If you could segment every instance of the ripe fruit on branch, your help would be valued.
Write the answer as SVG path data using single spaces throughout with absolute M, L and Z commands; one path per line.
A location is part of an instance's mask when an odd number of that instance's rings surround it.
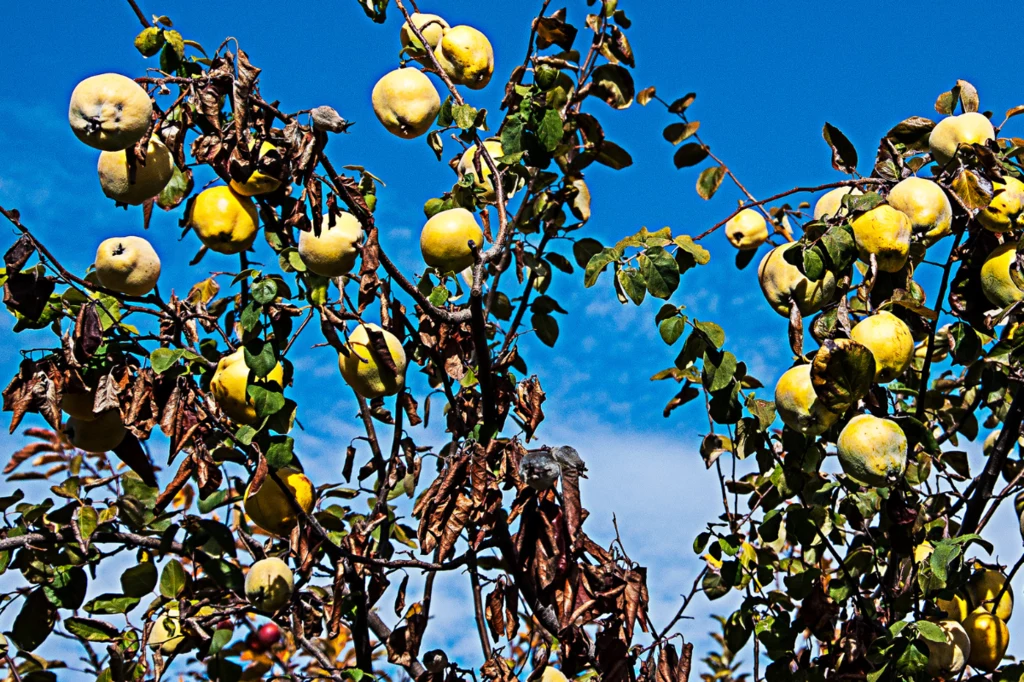
M 756 249 L 768 239 L 769 234 L 766 221 L 763 215 L 753 209 L 745 209 L 726 222 L 725 229 L 727 238 L 732 245 L 742 251 Z
M 893 187 L 887 198 L 889 205 L 906 215 L 910 221 L 913 234 L 919 234 L 926 245 L 930 245 L 951 233 L 952 209 L 948 196 L 934 181 L 916 177 L 911 177 L 903 180 Z
M 1013 281 L 1010 271 L 1011 265 L 1015 262 L 1017 245 L 1014 241 L 1002 245 L 993 250 L 986 259 L 980 271 L 981 288 L 983 293 L 990 303 L 1000 308 L 1004 308 L 1024 298 L 1024 292 Z
M 483 232 L 474 214 L 463 208 L 453 208 L 436 214 L 427 221 L 422 230 L 420 240 L 421 253 L 425 262 L 443 273 L 452 272 L 459 272 L 473 264 L 473 254 L 468 244 L 471 240 L 479 250 L 483 247 Z
M 811 365 L 803 364 L 789 369 L 780 377 L 775 390 L 775 402 L 780 417 L 787 426 L 805 435 L 814 436 L 826 432 L 835 422 L 839 416 L 827 408 L 818 398 L 811 381 Z
M 861 191 L 855 187 L 840 187 L 829 191 L 816 202 L 813 212 L 813 216 L 814 220 L 822 220 L 846 214 L 846 210 L 842 206 L 842 200 L 845 195 L 862 195 Z
M 994 194 L 987 207 L 983 210 L 978 212 L 977 217 L 978 222 L 989 231 L 998 233 L 1012 231 L 1022 226 L 1019 223 L 1021 214 L 1024 209 L 1024 183 L 1014 177 L 1006 175 L 1001 182 L 997 181 L 993 182 Z
M 945 642 L 937 642 L 927 641 L 928 654 L 927 673 L 933 676 L 942 675 L 957 675 L 964 667 L 971 650 L 971 643 L 966 631 L 960 623 L 954 620 L 944 620 L 936 623 L 943 631 L 946 637 Z
M 960 145 L 983 144 L 987 141 L 995 138 L 994 128 L 990 120 L 982 114 L 975 112 L 970 112 L 955 116 L 950 116 L 938 122 L 930 134 L 929 139 L 929 148 L 934 159 L 940 166 L 945 166 L 951 161 Z
M 758 277 L 761 288 L 768 301 L 779 314 L 788 317 L 791 298 L 795 301 L 802 315 L 806 316 L 819 310 L 832 299 L 835 293 L 835 277 L 830 271 L 826 271 L 820 280 L 814 281 L 810 280 L 795 266 L 785 260 L 784 253 L 798 244 L 790 243 L 775 248 L 765 255 L 758 267 Z
M 966 589 L 970 610 L 982 609 L 994 615 L 1004 622 L 1008 621 L 1012 615 L 1013 605 L 1013 597 L 1011 588 L 1003 589 L 1007 579 L 1001 572 L 991 569 L 981 569 L 973 574 L 968 582 Z M 995 603 L 998 595 L 999 601 Z
M 414 26 L 418 28 L 426 41 L 427 45 L 423 46 L 409 26 L 409 21 L 404 22 L 400 30 L 400 41 L 403 48 L 412 48 L 413 54 L 417 54 L 416 59 L 421 62 L 430 62 L 420 53 L 426 50 L 434 51 L 440 42 L 445 32 L 449 27 L 448 23 L 438 15 L 426 13 L 411 13 L 410 18 Z
M 852 339 L 868 348 L 874 357 L 876 370 L 875 381 L 879 383 L 887 383 L 901 376 L 914 359 L 914 340 L 909 326 L 898 317 L 887 311 L 882 311 L 864 319 L 852 328 L 850 335 Z
M 276 147 L 265 140 L 261 145 L 259 154 L 254 164 L 256 168 L 244 183 L 232 179 L 229 186 L 238 194 L 248 197 L 270 193 L 278 189 L 281 185 L 281 180 L 265 174 L 258 170 L 259 164 L 264 158 L 266 154 L 278 151 Z M 255 143 L 254 139 L 250 144 L 250 149 Z
M 154 619 L 148 642 L 149 647 L 154 651 L 159 650 L 165 656 L 169 656 L 177 652 L 186 639 L 179 616 L 179 609 L 177 605 L 171 605 L 164 612 L 157 615 Z
M 348 273 L 353 269 L 358 253 L 357 245 L 363 240 L 362 226 L 354 216 L 347 212 L 340 212 L 335 218 L 335 224 L 330 226 L 330 214 L 324 214 L 319 237 L 311 231 L 302 231 L 299 237 L 298 250 L 303 262 L 311 272 L 326 277 L 336 277 Z
M 144 238 L 133 236 L 105 239 L 98 247 L 95 259 L 96 277 L 101 285 L 110 290 L 133 296 L 143 296 L 151 292 L 156 285 L 161 271 L 160 259 L 150 243 Z
M 280 536 L 287 536 L 296 525 L 300 516 L 286 493 L 269 474 L 256 494 L 250 494 L 251 486 L 247 487 L 244 504 L 245 512 L 256 525 L 268 533 Z M 311 481 L 301 472 L 294 468 L 287 467 L 277 470 L 277 474 L 300 507 L 308 514 L 313 508 L 314 502 L 314 491 Z
M 376 83 L 371 94 L 372 105 L 376 116 L 389 132 L 405 139 L 411 139 L 426 133 L 436 118 L 441 103 L 439 95 L 427 76 L 415 68 L 403 68 L 389 72 Z
M 226 355 L 220 359 L 210 383 L 210 389 L 215 401 L 230 418 L 241 424 L 252 424 L 258 419 L 254 402 L 247 392 L 251 370 L 245 363 L 243 347 L 230 354 Z M 284 375 L 282 366 L 278 362 L 265 378 L 253 377 L 252 383 L 257 385 L 261 384 L 274 383 L 283 388 Z
M 475 186 L 482 191 L 481 198 L 487 202 L 493 202 L 495 198 L 495 189 L 491 177 L 492 173 L 482 155 L 476 160 L 477 145 L 471 145 L 464 153 L 460 159 L 457 169 L 459 175 L 463 177 L 468 176 L 472 178 Z M 499 140 L 484 140 L 484 147 L 493 160 L 503 156 L 503 149 Z M 477 178 L 476 163 L 479 163 L 481 177 Z
M 908 443 L 904 432 L 896 422 L 865 413 L 852 418 L 842 430 L 837 443 L 837 449 L 842 470 L 851 478 L 864 485 L 877 487 L 890 486 L 902 476 L 906 468 Z
M 108 73 L 86 78 L 77 85 L 72 93 L 69 110 L 69 122 L 74 133 L 81 141 L 90 146 L 105 151 L 123 150 L 133 145 L 145 135 L 149 128 L 153 110 L 153 103 L 146 91 L 134 81 L 120 74 Z
M 101 152 L 97 166 L 101 189 L 106 196 L 122 204 L 138 205 L 160 193 L 172 177 L 174 170 L 174 163 L 170 152 L 160 139 L 153 135 L 147 146 L 145 163 L 136 163 L 134 182 L 130 180 L 126 150 Z
M 908 258 L 911 234 L 911 223 L 907 215 L 889 205 L 880 205 L 858 216 L 851 222 L 860 259 L 869 263 L 871 254 L 875 256 L 879 270 L 887 272 L 895 272 L 903 268 Z
M 73 417 L 69 418 L 64 427 L 66 435 L 74 447 L 89 453 L 103 453 L 114 449 L 123 441 L 126 431 L 118 409 L 109 409 L 88 420 L 83 420 Z
M 952 599 L 936 599 L 936 606 L 947 618 L 962 622 L 966 619 L 969 611 L 966 599 L 959 594 L 955 594 Z
M 281 629 L 274 623 L 270 622 L 263 625 L 256 631 L 256 641 L 265 649 L 270 649 L 281 640 Z
M 258 561 L 251 566 L 245 578 L 245 591 L 247 599 L 259 610 L 269 613 L 276 612 L 287 604 L 291 598 L 294 587 L 294 581 L 293 572 L 284 561 L 276 557 L 272 557 Z
M 237 254 L 249 249 L 253 244 L 258 228 L 258 212 L 256 206 L 251 198 L 242 196 L 229 187 L 223 185 L 204 190 L 195 199 L 188 216 L 188 222 L 199 238 L 209 249 L 222 254 Z
M 373 324 L 364 324 L 356 327 L 349 336 L 349 340 L 346 346 L 349 354 L 339 353 L 339 369 L 346 382 L 362 397 L 372 399 L 396 394 L 404 387 L 407 362 L 406 354 L 399 339 L 392 333 Z M 382 333 L 397 373 L 392 371 L 380 361 L 376 349 L 371 349 L 371 342 L 368 329 Z
M 482 89 L 490 82 L 494 68 L 494 55 L 492 46 L 486 36 L 477 29 L 463 25 L 459 25 L 446 30 L 435 52 L 438 63 L 453 82 L 458 85 L 464 85 L 475 90 Z
M 976 609 L 962 623 L 970 642 L 970 648 L 968 662 L 971 666 L 986 672 L 991 672 L 997 668 L 1005 653 L 1009 643 L 1009 632 L 1005 623 L 997 617 L 982 609 Z

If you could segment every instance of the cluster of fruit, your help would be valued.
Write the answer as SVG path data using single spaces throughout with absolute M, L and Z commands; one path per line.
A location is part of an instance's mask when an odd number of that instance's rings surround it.
M 946 642 L 929 642 L 929 655 L 928 672 L 933 675 L 942 674 L 952 676 L 959 674 L 966 664 L 987 672 L 995 670 L 1004 656 L 1009 643 L 1009 632 L 1006 623 L 1012 615 L 1013 599 L 1006 576 L 996 570 L 977 566 L 962 594 L 955 594 L 952 599 L 937 599 L 937 605 L 946 618 L 935 622 L 945 632 Z M 934 549 L 928 542 L 917 547 L 915 558 L 925 559 Z
M 916 240 L 926 249 L 951 233 L 953 209 L 944 190 L 933 180 L 910 176 L 892 187 L 884 202 L 849 220 L 859 259 L 885 273 L 902 271 L 911 257 L 911 242 Z M 840 462 L 846 475 L 868 486 L 883 486 L 897 481 L 906 469 L 907 438 L 896 421 L 861 414 L 847 422 L 837 441 Z M 830 270 L 814 281 L 786 257 L 786 253 L 799 245 L 795 241 L 772 249 L 760 262 L 758 276 L 762 291 L 774 310 L 787 317 L 793 304 L 804 317 L 818 311 L 835 298 L 838 280 Z M 851 328 L 850 338 L 870 350 L 875 362 L 875 383 L 884 384 L 900 378 L 914 360 L 915 344 L 909 325 L 888 311 L 876 311 Z M 776 407 L 784 424 L 810 437 L 825 433 L 842 416 L 821 403 L 811 380 L 811 364 L 793 366 L 780 379 L 775 390 Z M 929 144 L 933 159 L 942 167 L 951 162 L 962 145 L 982 144 L 996 138 L 992 123 L 980 113 L 970 112 L 941 120 L 930 133 Z M 1015 229 L 1024 207 L 1024 183 L 1008 175 L 994 185 L 994 195 L 987 207 L 977 213 L 976 221 L 990 232 L 1009 232 Z M 1012 279 L 1010 269 L 1016 253 L 1016 243 L 1010 240 L 990 253 L 982 269 L 981 285 L 984 295 L 995 306 L 1002 308 L 1024 297 Z M 725 224 L 728 241 L 741 250 L 754 250 L 770 238 L 766 217 L 748 207 Z M 852 185 L 833 189 L 818 200 L 813 210 L 813 220 L 840 224 L 848 219 L 850 199 L 862 193 Z
M 270 557 L 256 562 L 248 569 L 244 585 L 246 596 L 255 609 L 264 614 L 271 615 L 283 608 L 290 602 L 294 587 L 294 574 L 284 561 L 276 557 Z M 154 651 L 158 650 L 165 656 L 175 655 L 186 645 L 187 638 L 180 621 L 180 608 L 175 602 L 154 618 L 148 642 L 149 647 Z M 246 645 L 255 652 L 267 651 L 281 640 L 281 629 L 271 621 L 256 629 L 246 639 Z M 209 606 L 202 606 L 195 612 L 197 617 L 213 615 L 214 609 Z M 231 620 L 225 620 L 217 624 L 216 630 L 234 630 Z
M 874 280 L 878 274 L 912 272 L 929 247 L 953 232 L 953 208 L 945 190 L 933 179 L 905 177 L 885 192 L 879 179 L 871 179 L 881 197 L 865 205 L 858 198 L 867 199 L 853 180 L 822 195 L 813 207 L 813 221 L 826 228 L 848 225 L 865 281 Z M 936 604 L 948 619 L 936 622 L 943 632 L 929 643 L 929 673 L 948 676 L 959 674 L 967 663 L 981 671 L 995 671 L 1005 652 L 1009 635 L 1005 623 L 1012 610 L 1012 597 L 1003 575 L 996 570 L 978 569 L 971 577 L 965 595 Z M 834 440 L 842 470 L 853 482 L 870 487 L 897 486 L 907 470 L 908 437 L 895 419 L 859 413 L 848 420 Z M 811 277 L 802 256 L 803 242 L 790 242 L 773 248 L 759 263 L 758 276 L 763 294 L 776 312 L 802 324 L 803 317 L 820 311 L 840 296 L 841 276 L 826 269 Z M 1012 237 L 989 254 L 981 270 L 980 287 L 991 306 L 1002 309 L 1024 298 L 1010 271 L 1018 248 L 1013 232 L 1023 226 L 1024 184 L 1009 174 L 994 182 L 991 200 L 971 216 L 982 229 Z M 847 308 L 862 318 L 848 330 L 849 340 L 827 341 L 831 349 L 850 341 L 869 350 L 874 363 L 873 384 L 887 384 L 901 378 L 914 362 L 916 353 L 927 352 L 926 343 L 915 349 L 915 337 L 909 325 L 891 311 Z M 785 426 L 811 438 L 826 434 L 858 400 L 849 400 L 838 407 L 823 400 L 822 378 L 814 378 L 813 363 L 796 365 L 782 375 L 775 388 L 775 407 Z M 974 111 L 942 119 L 931 131 L 927 146 L 940 171 L 957 161 L 960 148 L 986 144 L 996 138 L 990 119 Z M 768 224 L 763 214 L 747 207 L 724 224 L 729 242 L 742 251 L 754 250 L 770 239 Z M 784 217 L 774 231 L 790 239 Z M 927 542 L 917 549 L 923 561 L 933 548 Z M 908 287 L 920 288 L 907 276 Z

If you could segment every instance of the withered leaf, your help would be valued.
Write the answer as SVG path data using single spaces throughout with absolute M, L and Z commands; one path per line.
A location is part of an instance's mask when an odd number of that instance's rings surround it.
M 9 273 L 19 271 L 34 253 L 36 249 L 33 240 L 27 235 L 23 234 L 7 252 L 4 256 L 4 262 Z

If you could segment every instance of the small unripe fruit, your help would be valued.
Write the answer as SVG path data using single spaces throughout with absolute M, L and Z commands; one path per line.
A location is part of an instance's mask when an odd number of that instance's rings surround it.
M 294 586 L 293 572 L 281 558 L 271 557 L 257 562 L 250 567 L 245 580 L 245 590 L 248 600 L 260 611 L 271 613 L 278 611 L 290 601 Z
M 752 209 L 745 209 L 726 222 L 725 229 L 726 235 L 729 241 L 733 246 L 742 251 L 756 249 L 768 239 L 769 234 L 765 218 L 758 212 Z

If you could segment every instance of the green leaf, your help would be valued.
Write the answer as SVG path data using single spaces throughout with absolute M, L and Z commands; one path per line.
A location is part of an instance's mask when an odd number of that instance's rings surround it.
M 559 328 L 556 319 L 550 315 L 545 313 L 541 313 L 532 315 L 532 325 L 536 331 L 538 337 L 546 346 L 553 347 L 559 335 Z
M 841 414 L 845 412 L 869 391 L 875 376 L 875 361 L 871 351 L 864 346 L 850 339 L 826 339 L 816 354 L 811 369 L 811 380 L 815 393 L 825 407 L 834 412 Z
M 705 356 L 704 371 L 709 376 L 708 390 L 713 393 L 728 387 L 732 381 L 737 367 L 737 362 L 735 356 L 729 352 L 724 352 L 722 356 L 721 360 L 717 366 L 710 362 L 708 356 Z
M 161 595 L 169 599 L 173 599 L 177 598 L 185 587 L 188 581 L 188 577 L 181 563 L 175 559 L 171 559 L 164 567 L 160 579 L 160 591 Z
M 808 279 L 814 281 L 818 281 L 824 276 L 825 272 L 824 262 L 822 258 L 822 252 L 820 248 L 816 246 L 807 249 L 803 251 L 803 266 L 804 272 Z
M 620 170 L 632 165 L 633 161 L 631 155 L 623 148 L 609 140 L 604 140 L 601 144 L 597 154 L 596 161 L 615 170 Z
M 267 376 L 273 371 L 277 364 L 273 346 L 270 342 L 266 342 L 259 339 L 255 339 L 245 344 L 243 354 L 246 366 L 252 370 L 256 377 L 263 378 Z
M 254 301 L 262 305 L 265 305 L 273 301 L 278 292 L 278 287 L 274 280 L 269 278 L 264 278 L 253 283 L 250 290 Z
M 522 141 L 522 137 L 524 126 L 524 122 L 522 118 L 518 116 L 511 116 L 507 118 L 501 131 L 501 144 L 504 155 L 513 154 L 523 150 Z
M 706 147 L 702 144 L 695 142 L 684 144 L 679 148 L 674 155 L 673 160 L 677 169 L 694 166 L 700 163 L 708 157 L 709 153 Z
M 919 636 L 924 640 L 937 643 L 946 643 L 946 635 L 943 629 L 936 624 L 932 622 L 924 620 L 918 620 L 915 624 Z
M 201 565 L 205 574 L 212 579 L 223 588 L 236 592 L 244 592 L 244 576 L 239 568 L 222 559 L 204 560 Z
M 293 448 L 294 442 L 292 438 L 285 436 L 270 445 L 266 453 L 266 459 L 269 467 L 276 470 L 285 467 L 290 464 L 293 458 Z
M 591 238 L 582 238 L 573 243 L 573 255 L 577 264 L 582 268 L 586 269 L 590 261 L 593 256 L 601 251 L 603 247 L 601 243 L 595 239 Z
M 113 625 L 104 621 L 100 620 L 77 617 L 69 617 L 63 621 L 64 627 L 72 634 L 84 640 L 103 642 L 112 641 L 120 635 L 120 630 Z
M 699 176 L 697 181 L 696 188 L 698 195 L 705 200 L 711 199 L 718 190 L 725 176 L 725 166 L 713 166 L 703 170 Z
M 162 30 L 156 27 L 151 27 L 146 28 L 135 37 L 134 44 L 137 50 L 145 57 L 151 57 L 157 54 L 163 46 L 165 42 Z
M 450 294 L 449 290 L 445 286 L 437 285 L 432 290 L 428 299 L 433 306 L 437 307 L 441 307 L 449 300 Z
M 672 317 L 661 321 L 659 328 L 659 332 L 664 342 L 671 346 L 679 339 L 686 327 L 686 322 L 684 318 L 676 317 Z
M 246 392 L 253 401 L 256 413 L 261 418 L 275 414 L 285 407 L 285 399 L 282 393 L 268 389 L 262 386 L 256 385 L 249 385 Z
M 214 630 L 209 649 L 209 654 L 212 656 L 216 654 L 229 644 L 233 637 L 233 630 L 228 628 L 221 628 Z
M 198 508 L 201 514 L 207 514 L 219 507 L 227 502 L 231 492 L 227 490 L 217 490 L 204 499 L 200 499 L 198 503 Z
M 943 582 L 947 581 L 949 565 L 961 555 L 962 551 L 960 544 L 947 540 L 943 540 L 938 543 L 929 558 L 929 565 L 933 574 Z
M 695 262 L 700 265 L 706 265 L 710 260 L 710 252 L 706 249 L 698 244 L 688 235 L 680 235 L 673 238 L 673 243 L 677 245 L 680 249 L 692 256 Z
M 915 675 L 925 670 L 928 662 L 928 656 L 926 652 L 915 643 L 909 643 L 906 647 L 901 655 L 896 662 L 897 670 L 906 674 Z
M 725 334 L 723 329 L 715 323 L 711 322 L 707 322 L 695 321 L 694 324 L 697 329 L 701 331 L 707 340 L 716 348 L 720 349 L 724 343 L 725 339 Z
M 477 109 L 470 105 L 466 104 L 460 105 L 452 105 L 452 111 L 453 121 L 460 129 L 467 130 L 473 127 L 477 116 Z M 502 150 L 510 154 L 509 150 Z
M 647 289 L 655 298 L 668 299 L 678 287 L 679 281 L 679 267 L 674 257 L 661 247 L 656 246 L 647 248 L 639 257 L 640 271 L 646 283 Z
M 171 368 L 183 355 L 184 351 L 180 349 L 158 348 L 153 350 L 150 356 L 150 362 L 155 373 L 159 375 Z
M 574 269 L 570 261 L 559 253 L 552 252 L 545 254 L 544 258 L 555 267 L 566 274 L 572 274 Z
M 261 307 L 253 303 L 249 303 L 242 311 L 239 318 L 240 323 L 244 331 L 253 331 L 260 322 L 262 311 Z
M 621 255 L 617 249 L 605 247 L 591 257 L 585 268 L 584 285 L 588 288 L 596 284 L 598 278 L 608 265 L 618 260 Z
M 192 190 L 194 183 L 191 172 L 187 173 L 182 172 L 175 164 L 174 166 L 171 178 L 158 195 L 156 203 L 161 208 L 165 210 L 171 210 L 180 205 Z
M 11 638 L 22 651 L 32 651 L 45 641 L 51 632 L 56 621 L 57 613 L 56 607 L 50 602 L 42 588 L 37 588 L 28 595 L 14 621 L 11 633 Z
M 552 152 L 558 147 L 562 140 L 563 134 L 563 121 L 558 111 L 552 109 L 548 109 L 540 123 L 537 132 L 539 140 L 546 151 Z
M 140 602 L 139 598 L 107 593 L 99 596 L 90 601 L 84 606 L 84 610 L 89 613 L 94 614 L 113 615 L 126 613 L 133 609 Z
M 857 250 L 850 226 L 845 225 L 832 227 L 822 236 L 820 241 L 837 271 L 844 271 L 857 257 Z
M 645 279 L 638 269 L 630 267 L 620 268 L 617 274 L 618 281 L 623 290 L 634 304 L 640 305 L 644 299 L 647 291 Z
M 120 583 L 125 596 L 141 598 L 152 592 L 157 583 L 158 573 L 156 566 L 153 562 L 146 561 L 127 569 L 120 577 Z

